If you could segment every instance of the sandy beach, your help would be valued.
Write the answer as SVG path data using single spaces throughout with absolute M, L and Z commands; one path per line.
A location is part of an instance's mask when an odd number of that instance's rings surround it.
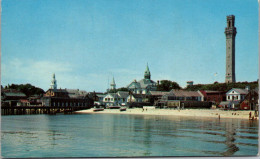
M 230 118 L 249 119 L 249 113 L 251 112 L 252 116 L 254 115 L 254 111 L 232 111 L 231 110 L 227 111 L 215 109 L 186 109 L 182 110 L 166 109 L 144 109 L 144 110 L 141 108 L 135 108 L 131 109 L 127 109 L 126 111 L 121 111 L 118 109 L 105 109 L 102 111 L 94 112 L 93 109 L 92 109 L 77 111 L 74 113 L 96 113 L 103 114 L 101 113 L 120 114 L 124 114 L 143 115 L 165 115 L 178 116 L 201 117 L 205 117 L 220 118 Z

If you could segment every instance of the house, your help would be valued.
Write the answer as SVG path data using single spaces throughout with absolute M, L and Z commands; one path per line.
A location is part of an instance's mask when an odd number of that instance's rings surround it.
M 248 94 L 246 95 L 244 100 L 242 101 L 241 101 L 240 105 L 240 109 L 245 110 L 258 110 L 259 100 L 259 98 L 258 89 L 253 89 L 255 90 L 250 90 Z
M 127 103 L 131 103 L 136 102 L 138 103 L 143 102 L 144 95 L 140 94 L 130 94 L 127 98 Z
M 175 89 L 171 90 L 168 94 L 167 92 L 166 94 L 162 96 L 162 101 L 174 100 L 191 101 L 203 101 L 204 97 L 202 93 L 199 91 L 192 91 L 180 90 Z
M 148 99 L 148 95 L 142 94 L 129 94 L 129 96 L 127 98 L 127 103 L 128 107 L 133 108 L 131 107 L 136 107 L 143 108 L 145 106 L 151 106 L 152 104 Z
M 161 100 L 159 102 L 160 106 L 163 107 L 167 106 L 165 107 L 190 108 L 207 108 L 211 107 L 212 102 L 203 101 L 204 97 L 202 93 L 199 91 L 190 91 L 173 89 L 168 93 L 162 96 Z
M 78 89 L 50 89 L 48 90 L 47 90 L 42 99 L 42 105 L 44 106 L 63 107 L 90 107 L 94 105 L 94 103 L 93 99 L 89 98 L 89 97 L 86 91 L 82 91 Z
M 28 99 L 21 99 L 21 100 L 17 102 L 17 106 L 30 106 L 30 103 Z
M 23 93 L 17 90 L 13 89 L 1 89 L 1 106 L 17 106 L 17 103 L 21 101 L 19 100 L 26 100 L 27 98 L 27 96 Z
M 150 92 L 151 91 L 155 91 L 157 88 L 157 83 L 152 80 L 151 79 L 151 73 L 150 73 L 148 65 L 147 65 L 144 75 L 144 79 L 143 79 L 139 81 L 133 80 L 127 87 L 127 89 L 133 93 L 134 94 L 146 94 Z
M 103 102 L 107 108 L 109 106 L 114 106 L 125 105 L 127 100 L 127 96 L 129 95 L 129 92 L 119 91 L 116 93 L 109 93 L 103 97 Z
M 104 101 L 103 103 L 104 97 L 107 95 L 102 93 L 97 93 L 96 95 L 98 100 L 97 100 L 93 103 L 96 105 L 104 105 Z
M 33 95 L 28 98 L 30 105 L 31 106 L 41 106 L 42 104 L 42 99 L 40 98 L 43 98 L 39 95 Z
M 166 91 L 150 91 L 148 94 L 150 98 L 150 102 L 154 104 L 153 105 L 159 106 L 159 101 L 161 100 L 162 96 L 167 94 L 168 93 L 170 92 Z
M 129 96 L 129 92 L 123 91 L 118 91 L 117 93 L 119 98 L 118 99 L 120 104 L 122 105 L 126 105 L 127 101 L 127 97 Z
M 219 105 L 220 108 L 229 109 L 239 109 L 239 101 L 222 101 Z
M 248 94 L 248 90 L 247 89 L 233 88 L 227 92 L 226 95 L 226 100 L 229 101 L 239 101 L 244 100 L 246 95 Z
M 216 103 L 220 103 L 222 101 L 226 101 L 226 92 L 222 91 L 217 91 L 205 90 L 201 90 L 199 91 L 203 94 L 204 98 L 204 101 L 207 101 Z

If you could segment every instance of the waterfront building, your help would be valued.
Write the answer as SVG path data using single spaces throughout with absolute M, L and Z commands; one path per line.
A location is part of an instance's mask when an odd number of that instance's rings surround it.
M 134 94 L 146 94 L 150 92 L 151 91 L 155 91 L 157 88 L 156 81 L 155 83 L 152 79 L 151 81 L 151 75 L 148 65 L 148 63 L 144 74 L 144 79 L 143 79 L 139 81 L 133 80 L 127 87 L 127 89 L 133 93 Z
M 85 91 L 81 91 L 77 89 L 49 89 L 44 95 L 44 96 L 42 99 L 42 105 L 44 106 L 63 107 L 71 107 L 75 106 L 80 107 L 78 106 L 85 107 L 89 107 L 93 106 L 94 102 L 91 98 L 90 99 Z
M 28 99 L 21 99 L 18 103 L 17 101 L 17 106 L 30 106 L 30 103 Z
M 150 91 L 148 94 L 150 98 L 150 102 L 154 104 L 152 105 L 157 105 L 158 107 L 158 102 L 161 100 L 162 96 L 168 94 L 166 93 L 170 93 L 167 91 Z
M 249 92 L 245 97 L 245 99 L 241 102 L 240 107 L 243 110 L 258 110 L 259 100 L 258 88 L 251 90 L 249 90 Z
M 96 93 L 96 95 L 98 99 L 99 100 L 95 100 L 94 104 L 95 102 L 95 105 L 101 105 L 99 106 L 104 105 L 104 103 L 104 101 L 103 103 L 104 98 L 106 95 L 107 94 L 100 93 Z
M 226 97 L 227 101 L 239 101 L 244 100 L 246 95 L 248 94 L 248 90 L 247 89 L 233 88 L 226 93 Z
M 199 91 L 190 91 L 173 89 L 168 93 L 167 93 L 161 97 L 161 98 L 158 102 L 158 106 L 162 107 L 166 107 L 185 108 L 210 108 L 212 104 L 211 102 L 205 101 L 204 100 L 204 95 Z
M 174 100 L 191 101 L 204 101 L 204 95 L 199 91 L 190 91 L 182 90 L 172 89 L 170 92 L 162 96 L 162 100 Z
M 225 28 L 226 42 L 226 73 L 225 82 L 228 83 L 232 83 L 236 82 L 235 75 L 235 39 L 237 31 L 236 32 L 235 21 L 235 17 L 234 15 L 230 15 L 228 16 L 227 17 L 227 27 Z
M 47 90 L 42 99 L 42 104 L 43 106 L 62 107 L 92 107 L 94 104 L 94 100 L 89 97 L 87 92 L 83 90 L 75 89 L 57 89 L 57 85 L 55 77 L 55 74 L 53 74 L 53 77 L 51 87 L 49 90 Z
M 139 102 L 137 103 L 143 102 L 144 95 L 140 94 L 130 94 L 127 98 L 127 102 L 130 103 L 135 102 Z
M 27 96 L 23 93 L 17 90 L 13 89 L 1 89 L 1 106 L 17 106 L 17 103 L 21 101 L 22 100 L 26 100 L 27 98 Z
M 199 91 L 203 94 L 204 98 L 204 101 L 207 101 L 212 102 L 216 104 L 218 103 L 218 104 L 223 101 L 226 101 L 226 92 L 222 91 L 217 91 L 205 90 L 201 90 Z
M 116 106 L 125 105 L 127 100 L 127 95 L 128 97 L 129 92 L 119 91 L 116 93 L 109 93 L 103 97 L 103 102 L 106 107 L 111 106 Z

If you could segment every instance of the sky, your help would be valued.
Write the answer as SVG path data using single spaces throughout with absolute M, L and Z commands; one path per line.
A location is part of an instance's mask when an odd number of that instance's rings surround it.
M 177 82 L 181 87 L 185 87 L 187 81 L 194 81 L 194 84 L 208 84 L 217 81 L 221 83 L 225 82 L 226 52 L 226 38 L 224 33 L 227 15 L 235 15 L 235 25 L 237 29 L 236 42 L 236 81 L 257 81 L 258 74 L 258 0 L 252 0 L 21 0 L 2 0 L 1 35 L 1 82 L 3 86 L 10 84 L 24 84 L 28 83 L 46 90 L 50 88 L 53 73 L 55 72 L 58 88 L 80 89 L 88 91 L 105 92 L 114 76 L 117 88 L 125 87 L 135 79 L 140 80 L 144 78 L 144 72 L 148 63 L 152 80 L 169 80 Z

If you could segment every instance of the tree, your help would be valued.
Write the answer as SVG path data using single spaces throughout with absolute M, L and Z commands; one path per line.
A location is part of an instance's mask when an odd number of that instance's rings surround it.
M 108 93 L 115 93 L 119 91 L 128 91 L 128 89 L 124 87 L 121 87 L 121 88 L 109 90 Z
M 220 91 L 224 91 L 226 92 L 233 88 L 238 88 L 245 89 L 246 86 L 250 86 L 250 89 L 254 89 L 254 88 L 258 87 L 258 85 L 257 81 L 251 82 L 244 81 L 246 82 L 229 83 L 220 83 L 214 82 L 214 84 L 200 84 L 188 86 L 188 87 L 184 89 L 187 90 L 192 91 L 203 90 L 207 90 Z
M 158 86 L 157 84 L 157 91 L 169 91 L 173 89 L 181 89 L 181 88 L 178 83 L 173 81 L 167 80 L 161 80 L 159 84 Z
M 44 90 L 40 88 L 34 86 L 30 84 L 21 84 L 19 85 L 15 84 L 11 84 L 10 86 L 9 84 L 7 88 L 10 89 L 15 89 L 20 91 L 24 93 L 28 97 L 32 95 L 42 95 L 44 94 Z

